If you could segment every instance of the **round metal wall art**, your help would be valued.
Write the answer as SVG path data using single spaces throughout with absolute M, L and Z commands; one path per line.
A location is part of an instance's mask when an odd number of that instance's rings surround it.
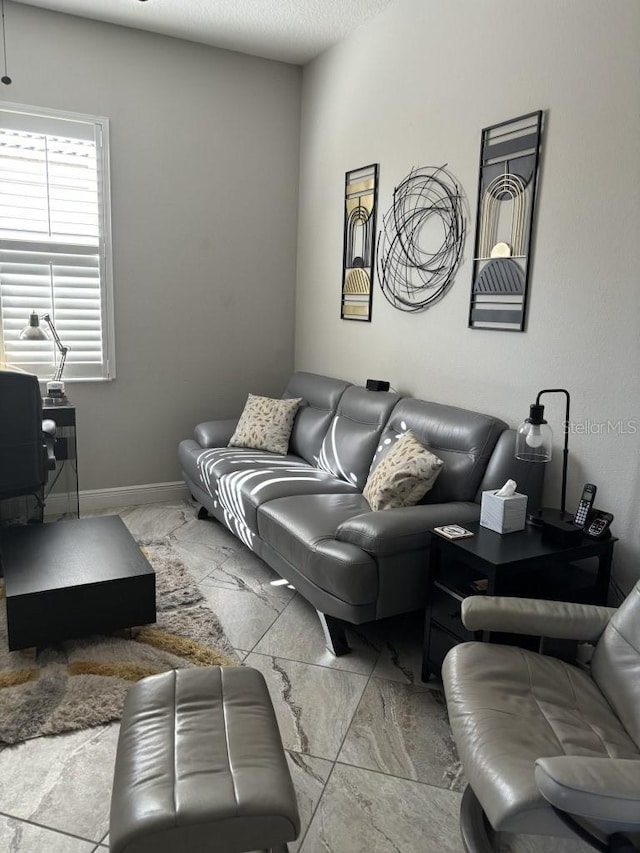
M 461 259 L 465 237 L 464 196 L 461 188 L 452 174 L 443 167 L 415 167 L 394 191 L 392 205 L 383 218 L 377 249 L 377 269 L 380 286 L 386 298 L 393 306 L 402 311 L 415 312 L 423 310 L 443 296 L 451 284 Z

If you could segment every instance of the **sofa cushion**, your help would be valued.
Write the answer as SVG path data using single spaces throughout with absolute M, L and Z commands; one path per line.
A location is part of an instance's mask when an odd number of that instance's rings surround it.
M 357 493 L 356 487 L 336 478 L 327 472 L 315 468 L 302 461 L 271 467 L 265 466 L 253 469 L 247 468 L 224 474 L 218 477 L 216 498 L 225 513 L 235 518 L 238 523 L 253 533 L 257 533 L 257 519 L 256 514 L 258 507 L 265 503 L 282 497 L 314 494 Z
M 395 407 L 383 432 L 378 447 L 384 448 L 388 438 L 391 442 L 408 429 L 412 430 L 419 442 L 444 462 L 444 466 L 434 486 L 422 500 L 426 503 L 442 503 L 450 501 L 473 501 L 487 464 L 499 436 L 508 425 L 494 417 L 455 407 L 408 398 L 402 398 Z
M 336 528 L 347 519 L 369 511 L 368 504 L 360 493 L 334 495 L 312 495 L 282 498 L 263 504 L 258 511 L 258 530 L 260 538 L 316 586 L 352 605 L 363 605 L 375 602 L 378 594 L 378 568 L 374 559 L 360 548 L 347 542 L 340 542 L 335 539 Z
M 370 473 L 363 491 L 363 495 L 373 510 L 384 510 L 394 508 L 413 506 L 432 488 L 444 463 L 419 443 L 412 431 L 408 430 L 393 446 L 392 450 L 376 465 Z
M 561 661 L 514 647 L 479 643 L 466 643 L 453 648 L 444 660 L 443 673 L 450 723 L 466 776 L 494 828 L 517 833 L 550 834 L 563 828 L 536 788 L 533 765 L 538 758 L 565 755 L 620 758 L 640 758 L 639 750 L 592 679 L 584 672 Z
M 302 398 L 276 399 L 249 394 L 245 406 L 233 435 L 229 441 L 229 447 L 244 447 L 264 450 L 280 454 L 287 454 L 290 437 L 296 413 Z
M 383 428 L 394 406 L 399 399 L 397 394 L 384 392 L 372 392 L 360 387 L 352 386 L 345 391 L 338 406 L 337 412 L 325 437 L 317 461 L 317 466 L 352 484 L 362 490 L 365 484 L 373 456 Z
M 181 469 L 192 482 L 199 483 L 204 491 L 213 497 L 217 492 L 217 482 L 220 476 L 232 472 L 249 469 L 283 467 L 299 464 L 307 464 L 298 457 L 291 455 L 283 456 L 263 451 L 241 448 L 203 448 L 194 440 L 185 440 L 180 443 L 178 452 Z
M 293 374 L 283 395 L 286 398 L 302 397 L 302 402 L 297 412 L 290 440 L 290 451 L 314 465 L 319 453 L 322 442 L 344 392 L 350 386 L 349 382 L 307 372 L 299 371 Z

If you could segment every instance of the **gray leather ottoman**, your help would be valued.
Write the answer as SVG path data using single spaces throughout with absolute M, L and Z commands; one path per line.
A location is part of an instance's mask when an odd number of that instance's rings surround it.
M 207 667 L 172 671 L 141 680 L 127 695 L 118 744 L 111 806 L 110 843 L 111 853 L 169 853 L 173 851 L 239 853 L 259 849 L 286 850 L 286 843 L 296 839 L 300 829 L 296 799 L 271 701 L 261 672 L 247 667 Z

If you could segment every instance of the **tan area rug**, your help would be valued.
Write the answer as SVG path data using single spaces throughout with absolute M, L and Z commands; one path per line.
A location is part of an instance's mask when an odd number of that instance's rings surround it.
M 125 695 L 132 683 L 145 676 L 177 668 L 212 665 L 235 665 L 239 662 L 217 618 L 207 605 L 188 571 L 169 547 L 149 545 L 143 550 L 156 572 L 157 621 L 154 625 L 120 632 L 111 636 L 99 635 L 65 642 L 38 650 L 8 651 L 5 601 L 0 602 L 0 747 L 38 736 L 56 734 L 103 724 L 121 718 Z

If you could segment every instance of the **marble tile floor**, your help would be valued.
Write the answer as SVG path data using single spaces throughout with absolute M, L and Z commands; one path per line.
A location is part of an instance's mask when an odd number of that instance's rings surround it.
M 447 722 L 446 708 L 439 684 L 420 682 L 422 619 L 420 612 L 349 631 L 352 654 L 336 659 L 326 651 L 316 613 L 292 588 L 270 585 L 278 577 L 215 520 L 197 520 L 191 502 L 181 501 L 104 511 L 92 515 L 118 513 L 140 543 L 169 543 L 189 568 L 242 660 L 263 672 L 272 697 L 297 794 L 302 823 L 300 838 L 289 849 L 303 853 L 463 853 L 458 827 L 458 812 L 464 781 Z M 108 850 L 109 797 L 118 731 L 118 723 L 70 734 L 36 739 L 0 751 L 0 853 L 88 853 Z M 500 853 L 577 853 L 585 848 L 570 841 L 500 838 Z

